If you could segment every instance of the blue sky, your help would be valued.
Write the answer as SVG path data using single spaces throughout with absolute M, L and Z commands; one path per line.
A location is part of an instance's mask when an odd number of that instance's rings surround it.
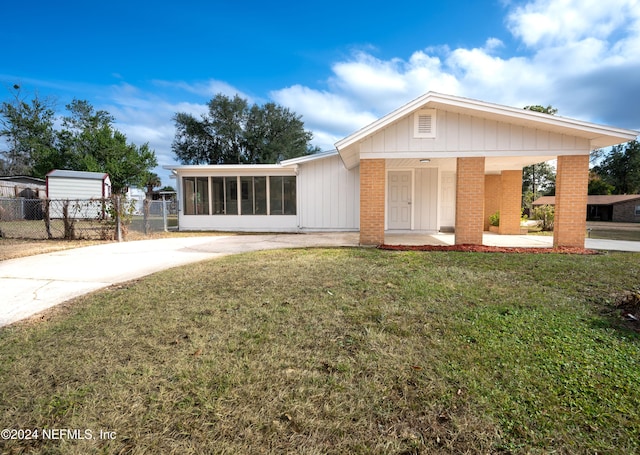
M 95 108 L 108 110 L 116 119 L 116 127 L 137 145 L 148 142 L 157 154 L 160 166 L 175 163 L 170 148 L 175 131 L 171 118 L 177 112 L 204 113 L 206 102 L 218 93 L 240 95 L 256 103 L 275 101 L 301 115 L 307 128 L 314 133 L 314 144 L 328 151 L 336 141 L 429 90 L 519 107 L 531 104 L 554 105 L 560 115 L 627 128 L 640 129 L 640 0 L 591 0 L 383 1 L 268 2 L 208 1 L 156 2 L 118 0 L 107 2 L 5 2 L 0 36 L 4 45 L 0 65 L 0 99 L 10 98 L 9 88 L 18 83 L 25 93 L 56 97 L 58 110 L 74 98 L 88 100 Z M 171 184 L 166 171 L 158 168 L 164 184 Z

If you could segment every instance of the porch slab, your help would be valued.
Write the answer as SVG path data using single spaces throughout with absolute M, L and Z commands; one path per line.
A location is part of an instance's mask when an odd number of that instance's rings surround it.
M 553 237 L 549 236 L 509 235 L 501 235 L 484 231 L 482 244 L 486 246 L 507 247 L 526 247 L 549 248 L 553 247 Z M 385 244 L 390 245 L 405 245 L 409 246 L 426 245 L 455 245 L 455 235 L 451 233 L 426 234 L 422 233 L 385 233 Z

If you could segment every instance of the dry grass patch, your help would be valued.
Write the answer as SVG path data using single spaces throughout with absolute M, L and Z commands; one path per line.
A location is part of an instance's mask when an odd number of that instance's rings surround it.
M 0 238 L 0 261 L 22 257 L 35 255 L 98 244 L 107 242 L 92 240 L 33 240 L 11 239 L 4 239 Z
M 312 249 L 253 253 L 177 268 L 82 298 L 38 324 L 19 324 L 0 330 L 0 418 L 6 428 L 71 428 L 115 431 L 115 440 L 0 441 L 4 453 L 380 453 L 630 453 L 639 450 L 640 399 L 636 389 L 640 383 L 640 337 L 603 312 L 613 289 L 629 289 L 638 282 L 640 255 L 618 254 L 592 256 L 393 252 L 355 249 Z

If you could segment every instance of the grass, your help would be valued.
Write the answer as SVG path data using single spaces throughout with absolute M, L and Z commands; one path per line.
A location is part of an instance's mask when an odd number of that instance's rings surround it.
M 640 449 L 640 336 L 625 326 L 611 307 L 617 293 L 637 288 L 640 276 L 640 254 L 613 253 L 593 256 L 394 252 L 365 249 L 313 249 L 260 252 L 235 256 L 178 268 L 80 298 L 40 318 L 0 329 L 0 420 L 4 427 L 19 429 L 48 428 L 91 430 L 94 440 L 0 440 L 1 453 L 83 454 L 88 453 L 365 453 L 370 454 L 453 453 L 637 453 Z M 115 432 L 115 439 L 97 439 L 100 430 Z
M 36 240 L 14 239 L 0 238 L 0 261 L 39 254 L 49 253 L 62 250 L 99 244 L 106 242 L 95 240 L 76 240 L 72 241 L 66 240 Z
M 601 228 L 594 228 L 588 233 L 588 237 L 598 239 L 620 240 L 631 241 L 640 241 L 640 224 L 637 230 L 632 230 L 630 229 L 624 230 L 612 228 L 611 229 Z

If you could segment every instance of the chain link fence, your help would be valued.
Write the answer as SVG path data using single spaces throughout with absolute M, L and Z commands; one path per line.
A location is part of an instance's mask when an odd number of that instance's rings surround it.
M 83 239 L 120 240 L 125 237 L 130 230 L 147 235 L 156 232 L 177 229 L 177 204 L 172 201 L 157 201 L 143 200 L 141 205 L 135 200 L 116 197 L 101 199 L 52 200 L 47 199 L 6 198 L 0 197 L 0 237 L 27 239 Z

